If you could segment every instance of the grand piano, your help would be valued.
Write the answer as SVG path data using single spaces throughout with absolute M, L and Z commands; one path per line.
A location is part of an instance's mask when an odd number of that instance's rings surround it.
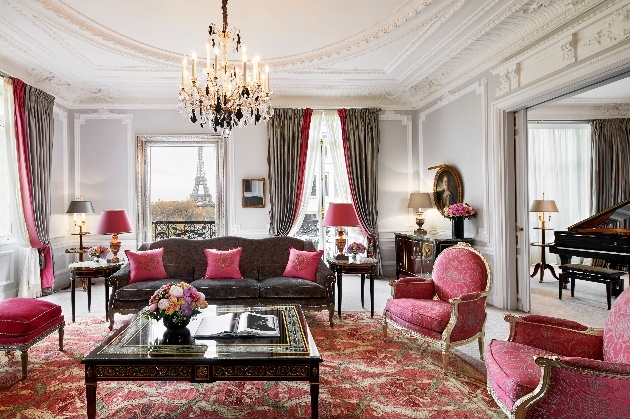
M 559 255 L 562 265 L 569 264 L 572 256 L 597 259 L 610 268 L 620 270 L 627 270 L 630 265 L 630 215 L 630 198 L 619 203 L 586 219 L 568 227 L 567 231 L 555 231 L 555 237 L 554 244 L 549 247 L 549 251 Z

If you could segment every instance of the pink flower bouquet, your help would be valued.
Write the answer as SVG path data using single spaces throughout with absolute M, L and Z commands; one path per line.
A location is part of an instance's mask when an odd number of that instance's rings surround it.
M 444 209 L 443 216 L 451 219 L 460 217 L 466 219 L 473 218 L 477 216 L 477 211 L 472 208 L 469 204 L 465 203 L 457 203 L 449 206 Z
M 104 259 L 106 258 L 109 251 L 107 247 L 99 245 L 98 245 L 88 249 L 88 255 L 93 258 L 97 258 Z
M 157 290 L 149 300 L 149 307 L 143 313 L 148 317 L 157 320 L 168 318 L 173 322 L 179 324 L 187 322 L 192 317 L 201 312 L 200 309 L 206 308 L 208 304 L 203 293 L 198 292 L 194 287 L 185 282 L 165 284 Z
M 346 250 L 348 253 L 355 254 L 361 254 L 365 252 L 366 251 L 366 247 L 361 243 L 354 242 L 348 245 Z

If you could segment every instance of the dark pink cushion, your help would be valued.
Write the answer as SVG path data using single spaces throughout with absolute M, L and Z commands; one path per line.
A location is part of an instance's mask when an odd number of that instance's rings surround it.
M 513 342 L 498 340 L 492 340 L 486 353 L 485 362 L 489 384 L 505 405 L 511 410 L 516 400 L 534 390 L 538 384 L 541 376 L 541 368 L 535 364 L 534 355 L 555 355 L 550 352 Z
M 438 300 L 429 300 L 404 298 L 400 299 L 390 299 L 387 301 L 385 311 L 388 318 L 397 323 L 420 333 L 420 329 L 416 329 L 416 327 L 431 330 L 437 333 L 442 333 L 449 321 L 452 307 L 450 303 Z
M 19 343 L 25 339 L 21 339 L 30 336 L 36 337 L 61 321 L 63 321 L 62 310 L 60 306 L 45 300 L 26 298 L 11 298 L 0 302 L 0 344 L 4 344 Z
M 129 284 L 142 281 L 160 279 L 166 279 L 168 276 L 163 265 L 163 248 L 144 251 L 137 251 L 125 250 L 125 253 L 129 261 L 130 269 L 130 279 Z
M 242 251 L 242 247 L 238 247 L 238 248 L 225 251 L 214 249 L 204 249 L 204 253 L 207 261 L 207 268 L 203 279 L 244 279 L 239 268 Z
M 316 273 L 319 262 L 323 254 L 323 250 L 313 252 L 305 251 L 301 251 L 291 247 L 290 251 L 289 260 L 283 274 L 284 277 L 290 277 L 306 279 L 316 283 Z
M 623 291 L 613 304 L 610 314 L 604 326 L 603 349 L 603 360 L 610 362 L 617 362 L 630 364 L 630 288 Z
M 435 285 L 436 293 L 440 299 L 446 301 L 450 299 L 459 297 L 465 294 L 485 291 L 488 279 L 488 273 L 484 261 L 477 253 L 465 248 L 457 248 L 453 247 L 445 250 L 438 256 L 435 263 L 433 273 L 433 280 Z

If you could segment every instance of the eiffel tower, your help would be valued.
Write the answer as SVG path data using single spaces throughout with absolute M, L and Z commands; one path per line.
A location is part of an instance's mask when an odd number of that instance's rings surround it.
M 198 146 L 198 156 L 197 173 L 195 179 L 195 184 L 193 188 L 192 194 L 190 194 L 190 199 L 196 203 L 198 207 L 214 207 L 215 205 L 212 196 L 209 191 L 205 174 L 203 158 L 203 146 Z M 203 193 L 200 193 L 200 187 Z

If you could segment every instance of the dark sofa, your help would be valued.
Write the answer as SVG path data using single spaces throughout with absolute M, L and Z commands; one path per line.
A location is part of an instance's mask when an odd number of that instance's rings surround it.
M 289 237 L 273 237 L 261 239 L 251 239 L 228 236 L 202 240 L 174 238 L 165 239 L 142 245 L 139 250 L 163 248 L 163 263 L 169 278 L 137 282 L 129 285 L 130 273 L 129 263 L 125 265 L 108 279 L 112 291 L 108 305 L 108 314 L 110 322 L 110 331 L 113 326 L 115 313 L 128 314 L 137 312 L 148 304 L 149 299 L 157 289 L 168 282 L 186 281 L 205 294 L 208 304 L 225 305 L 252 305 L 299 304 L 306 310 L 328 310 L 330 325 L 333 326 L 335 276 L 323 261 L 319 262 L 315 282 L 299 278 L 288 278 L 282 276 L 288 262 L 290 248 L 312 251 L 316 250 L 311 242 Z M 207 264 L 204 249 L 230 250 L 239 247 L 243 249 L 239 267 L 243 279 L 202 279 L 206 271 Z

